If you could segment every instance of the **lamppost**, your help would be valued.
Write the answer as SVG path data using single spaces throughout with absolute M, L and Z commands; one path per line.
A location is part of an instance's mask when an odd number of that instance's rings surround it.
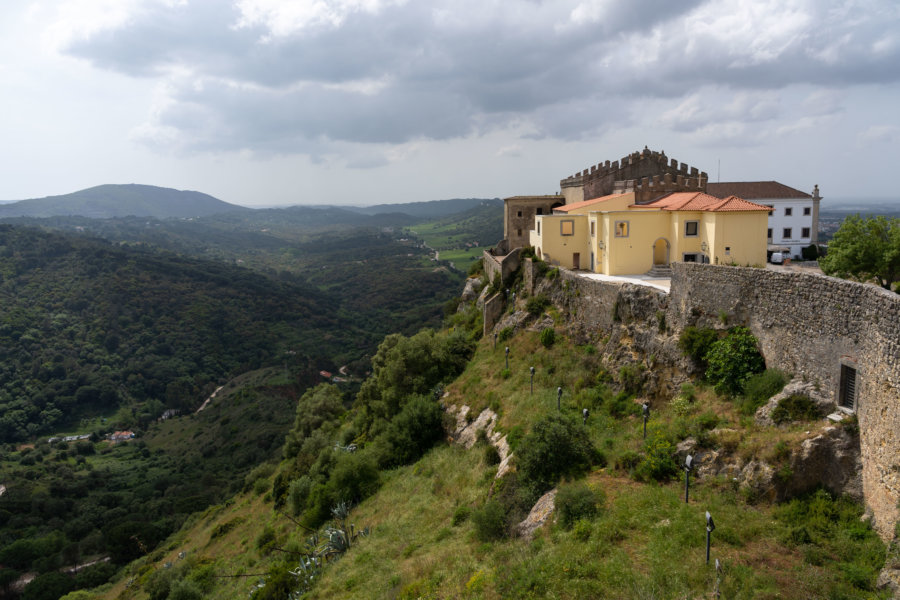
M 692 469 L 692 465 L 693 457 L 689 454 L 685 457 L 685 462 L 683 468 L 685 472 L 685 503 L 688 504 L 689 492 L 689 476 Z
M 643 438 L 646 439 L 647 422 L 650 416 L 650 407 L 649 402 L 645 402 L 642 404 L 643 424 Z
M 530 392 L 533 397 L 533 383 L 534 379 L 535 369 L 532 365 L 530 368 Z
M 589 414 L 589 412 L 588 408 L 583 408 L 582 414 L 583 416 L 583 425 L 587 426 L 586 425 L 586 422 L 588 418 Z
M 557 408 L 559 412 L 561 409 L 561 398 L 563 391 L 562 387 L 560 385 L 557 390 Z
M 510 350 L 509 346 L 506 346 L 505 348 L 506 368 L 508 371 L 509 367 L 509 354 Z
M 709 512 L 706 510 L 706 563 L 709 564 L 710 556 L 710 541 L 711 533 L 715 528 L 713 520 Z

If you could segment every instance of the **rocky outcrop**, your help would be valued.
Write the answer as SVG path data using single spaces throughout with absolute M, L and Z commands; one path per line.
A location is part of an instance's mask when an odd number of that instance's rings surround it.
M 467 279 L 461 297 L 461 302 L 472 302 L 478 298 L 483 285 L 483 280 L 479 277 Z
M 554 488 L 539 498 L 527 517 L 514 528 L 515 533 L 520 537 L 530 540 L 533 536 L 535 531 L 546 523 L 551 516 L 555 508 L 555 497 L 558 489 Z
M 831 395 L 823 393 L 819 385 L 811 382 L 805 382 L 799 379 L 794 379 L 786 385 L 780 393 L 774 396 L 763 406 L 758 409 L 755 415 L 756 424 L 763 426 L 771 426 L 776 425 L 772 418 L 772 414 L 782 400 L 794 395 L 806 396 L 815 404 L 818 414 L 823 417 L 835 409 L 835 404 Z
M 862 466 L 858 436 L 850 433 L 846 428 L 838 426 L 823 427 L 819 435 L 804 440 L 798 449 L 793 452 L 790 459 L 791 476 L 785 483 L 783 494 L 789 497 L 803 493 L 821 485 L 831 492 L 840 495 L 846 494 L 858 501 L 863 501 L 862 480 Z
M 484 430 L 490 443 L 497 448 L 500 460 L 495 478 L 500 478 L 509 471 L 512 456 L 506 435 L 494 430 L 499 416 L 490 409 L 486 409 L 470 422 L 469 417 L 470 407 L 465 404 L 459 407 L 453 406 L 446 407 L 446 412 L 455 417 L 455 428 L 450 436 L 453 442 L 461 445 L 468 449 L 472 448 L 478 440 L 478 432 Z
M 892 597 L 896 600 L 900 600 L 900 539 L 895 538 L 888 547 L 885 565 L 878 577 L 876 587 L 880 590 L 889 589 L 892 593 Z

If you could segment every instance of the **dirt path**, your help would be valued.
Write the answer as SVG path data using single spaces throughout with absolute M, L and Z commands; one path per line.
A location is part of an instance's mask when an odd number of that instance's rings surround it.
M 221 391 L 224 387 L 224 385 L 218 387 L 204 402 L 197 410 L 196 413 L 198 413 L 205 409 L 210 402 L 210 401 L 214 399 L 220 390 Z

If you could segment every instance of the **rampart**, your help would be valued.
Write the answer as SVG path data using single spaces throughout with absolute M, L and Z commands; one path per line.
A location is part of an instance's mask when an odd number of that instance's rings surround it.
M 664 152 L 652 151 L 646 148 L 642 151 L 633 153 L 617 161 L 601 163 L 565 179 L 561 180 L 560 185 L 562 189 L 580 185 L 583 187 L 583 198 L 586 200 L 610 194 L 616 191 L 616 182 L 626 182 L 624 191 L 641 188 L 644 194 L 652 194 L 656 196 L 667 191 L 684 191 L 694 189 L 705 192 L 708 174 L 675 159 L 669 159 Z M 667 174 L 670 178 L 666 183 L 662 178 Z M 663 189 L 664 182 L 670 189 Z M 655 182 L 656 189 L 650 192 Z M 645 201 L 652 199 L 649 195 Z
M 891 539 L 900 511 L 900 295 L 875 287 L 818 275 L 750 268 L 674 263 L 670 294 L 633 284 L 605 282 L 581 277 L 562 269 L 559 283 L 550 287 L 536 282 L 531 262 L 526 260 L 525 288 L 550 294 L 554 303 L 568 316 L 570 331 L 577 335 L 618 337 L 626 334 L 644 355 L 654 354 L 661 368 L 678 368 L 677 335 L 689 325 L 721 329 L 735 325 L 747 325 L 759 341 L 768 367 L 781 369 L 815 383 L 837 401 L 842 368 L 849 365 L 856 369 L 856 412 L 859 424 L 864 499 L 873 516 L 873 525 L 883 539 Z M 658 323 L 664 314 L 667 333 L 658 332 Z
M 511 251 L 508 251 L 508 244 L 507 240 L 502 240 L 494 249 L 483 251 L 483 265 L 488 284 L 494 281 L 495 277 L 500 276 L 502 281 L 507 278 L 519 268 L 521 248 L 515 248 Z

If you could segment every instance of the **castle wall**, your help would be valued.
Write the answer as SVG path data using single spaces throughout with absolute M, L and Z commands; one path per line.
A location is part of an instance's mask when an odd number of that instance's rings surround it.
M 863 491 L 867 505 L 873 510 L 875 527 L 883 537 L 891 537 L 894 523 L 900 518 L 900 319 L 900 296 L 877 287 L 812 274 L 682 263 L 674 266 L 667 318 L 680 329 L 691 324 L 710 326 L 723 310 L 735 324 L 747 324 L 759 341 L 768 367 L 779 368 L 817 383 L 837 400 L 842 363 L 855 365 L 857 372 L 857 407 L 863 468 Z
M 674 263 L 670 294 L 649 287 L 587 279 L 562 269 L 559 280 L 537 282 L 529 260 L 525 277 L 536 293 L 546 293 L 567 317 L 571 336 L 592 340 L 611 335 L 607 351 L 622 351 L 618 337 L 627 336 L 631 347 L 645 356 L 655 355 L 658 368 L 684 373 L 687 367 L 677 347 L 678 334 L 689 325 L 722 329 L 736 325 L 747 325 L 759 341 L 768 367 L 780 369 L 817 384 L 837 401 L 842 365 L 853 365 L 857 370 L 856 412 L 859 424 L 864 498 L 873 515 L 873 525 L 883 539 L 891 539 L 895 523 L 900 519 L 900 306 L 900 296 L 880 288 L 819 275 L 740 267 Z M 665 327 L 658 326 L 663 315 Z

